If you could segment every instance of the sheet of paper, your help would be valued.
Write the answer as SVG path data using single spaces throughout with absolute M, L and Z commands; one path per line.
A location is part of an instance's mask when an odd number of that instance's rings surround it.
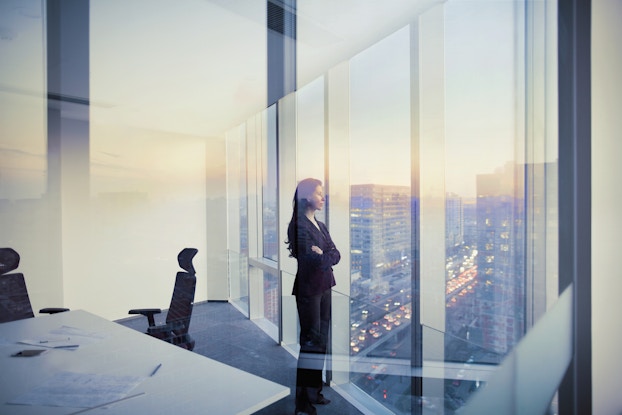
M 18 341 L 18 343 L 31 345 L 40 347 L 53 348 L 61 348 L 74 349 L 80 346 L 97 342 L 109 336 L 109 334 L 104 332 L 94 332 L 68 326 L 61 326 L 61 327 L 51 330 L 46 335 L 33 339 L 25 339 Z
M 87 339 L 100 340 L 105 338 L 109 336 L 109 334 L 105 332 L 101 332 L 89 331 L 83 329 L 67 326 L 62 326 L 58 328 L 51 330 L 49 334 L 56 335 L 72 337 L 79 336 L 82 338 Z
M 69 337 L 65 336 L 45 336 L 35 339 L 27 339 L 21 340 L 17 343 L 30 345 L 39 347 L 52 348 L 59 348 L 76 349 L 80 344 L 76 341 Z
M 30 391 L 8 402 L 9 404 L 55 406 L 81 408 L 90 408 L 103 405 L 123 398 L 133 389 L 143 381 L 146 377 L 130 376 L 120 376 L 97 374 L 87 374 L 71 372 L 59 372 Z

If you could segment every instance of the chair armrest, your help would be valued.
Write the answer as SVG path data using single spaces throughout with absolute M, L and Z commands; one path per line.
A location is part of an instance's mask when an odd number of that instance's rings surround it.
M 69 309 L 67 308 L 50 307 L 48 308 L 44 308 L 39 310 L 39 313 L 48 314 L 55 314 L 57 313 L 69 311 Z
M 158 314 L 161 313 L 161 309 L 157 308 L 148 308 L 144 309 L 132 309 L 128 311 L 128 314 L 139 314 L 143 315 L 147 317 L 149 326 L 155 326 L 154 314 Z
M 154 326 L 150 326 L 147 330 L 148 330 L 148 334 L 155 335 L 168 332 L 171 332 L 175 330 L 179 330 L 184 328 L 184 324 L 181 322 L 170 322 L 168 323 Z

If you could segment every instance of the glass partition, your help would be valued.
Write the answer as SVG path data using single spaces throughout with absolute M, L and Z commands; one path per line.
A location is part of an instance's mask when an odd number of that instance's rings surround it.
M 18 272 L 24 273 L 28 283 L 30 299 L 34 309 L 45 306 L 62 305 L 62 268 L 56 251 L 49 249 L 50 246 L 58 246 L 59 232 L 57 227 L 60 210 L 50 202 L 51 197 L 48 187 L 47 111 L 45 5 L 44 1 L 31 0 L 22 2 L 0 2 L 0 122 L 0 229 L 0 246 L 13 248 L 22 256 Z

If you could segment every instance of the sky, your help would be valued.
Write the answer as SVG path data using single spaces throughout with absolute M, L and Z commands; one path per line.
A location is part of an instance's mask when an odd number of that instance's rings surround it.
M 497 168 L 514 159 L 515 141 L 515 79 L 514 19 L 512 2 L 479 2 L 477 11 L 472 10 L 475 2 L 446 2 L 445 7 L 442 50 L 422 52 L 422 59 L 430 58 L 440 63 L 433 69 L 440 72 L 444 78 L 443 105 L 433 117 L 441 118 L 444 131 L 440 136 L 445 142 L 441 158 L 430 162 L 444 164 L 446 191 L 468 196 L 475 195 L 475 176 L 481 173 L 492 173 Z M 410 111 L 409 34 L 407 30 L 400 30 L 351 59 L 351 177 L 353 182 L 410 185 Z M 422 30 L 422 42 L 428 32 Z M 420 157 L 427 158 L 429 154 L 422 153 Z

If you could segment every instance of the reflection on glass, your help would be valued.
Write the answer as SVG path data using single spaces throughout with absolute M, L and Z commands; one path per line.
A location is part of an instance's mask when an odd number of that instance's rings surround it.
M 249 316 L 249 274 L 248 255 L 231 250 L 229 250 L 228 253 L 229 274 L 228 276 L 230 288 L 230 301 L 238 307 L 245 315 Z
M 273 326 L 279 327 L 280 314 L 279 311 L 279 286 L 278 275 L 274 272 L 263 270 L 263 283 L 264 305 L 264 317 L 269 321 L 275 325 Z
M 8 201 L 40 199 L 46 192 L 47 173 L 45 76 L 44 29 L 42 12 L 43 8 L 40 0 L 19 3 L 7 2 L 0 3 L 0 66 L 0 201 L 4 202 L 3 210 L 8 208 Z
M 296 164 L 298 181 L 311 177 L 322 181 L 325 188 L 329 188 L 325 182 L 325 155 L 324 92 L 324 78 L 321 77 L 300 88 L 296 93 L 297 117 L 296 121 L 297 155 Z M 316 212 L 316 218 L 325 223 L 326 213 L 324 209 Z M 330 198 L 329 191 L 326 197 Z
M 206 154 L 206 142 L 193 123 L 178 117 L 164 117 L 159 115 L 163 109 L 184 108 L 188 99 L 178 85 L 165 92 L 166 87 L 140 89 L 151 76 L 160 79 L 179 79 L 182 72 L 179 67 L 147 64 L 164 56 L 183 65 L 195 58 L 195 52 L 159 42 L 158 51 L 146 46 L 146 38 L 158 42 L 162 33 L 159 16 L 186 20 L 192 15 L 186 11 L 176 10 L 174 15 L 166 15 L 173 10 L 165 6 L 152 8 L 149 14 L 144 14 L 147 2 L 135 1 L 132 5 L 93 0 L 90 4 L 89 57 L 90 63 L 89 174 L 90 208 L 89 233 L 89 256 L 81 255 L 82 268 L 99 292 L 102 303 L 114 295 L 120 307 L 138 302 L 153 301 L 154 291 L 141 289 L 144 285 L 143 276 L 162 279 L 154 287 L 169 296 L 175 274 L 164 271 L 170 265 L 175 266 L 177 253 L 186 246 L 199 248 L 198 261 L 204 258 L 206 220 L 207 162 L 211 156 Z M 135 276 L 127 279 L 131 289 L 118 291 L 118 285 L 110 282 L 109 274 Z M 111 16 L 125 15 L 123 22 L 111 25 Z M 204 293 L 197 291 L 196 301 L 204 300 Z M 122 72 L 113 62 L 125 62 Z M 201 263 L 196 261 L 197 274 L 202 274 Z M 135 24 L 139 19 L 142 23 L 138 31 Z M 150 91 L 146 95 L 135 91 Z M 144 294 L 145 300 L 136 299 Z M 174 43 L 182 41 L 176 37 Z
M 525 18 L 513 3 L 475 2 L 468 4 L 450 1 L 445 8 L 446 104 L 445 180 L 447 193 L 446 200 L 446 352 L 445 359 L 451 361 L 473 361 L 483 363 L 498 363 L 521 340 L 528 328 L 526 309 L 528 304 L 546 304 L 546 292 L 533 290 L 529 299 L 526 295 L 528 284 L 545 285 L 546 274 L 533 275 L 539 281 L 531 282 L 527 270 L 530 264 L 545 263 L 547 252 L 542 249 L 534 249 L 532 258 L 527 257 L 527 246 L 545 238 L 546 219 L 534 226 L 528 235 L 525 208 L 527 199 L 534 200 L 532 216 L 539 216 L 537 203 L 544 203 L 547 178 L 542 165 L 528 159 L 531 155 L 515 151 L 526 141 L 519 126 L 525 115 L 520 103 L 523 95 L 541 93 L 527 90 L 517 79 L 525 70 L 527 63 L 520 53 L 521 40 L 525 35 L 521 21 Z M 527 170 L 535 171 L 528 183 L 525 179 Z M 471 347 L 459 347 L 454 343 L 466 341 Z M 465 13 L 473 13 L 473 19 L 464 19 Z M 543 143 L 527 144 L 538 147 Z
M 242 125 L 228 132 L 227 137 L 227 196 L 228 211 L 229 279 L 229 294 L 232 302 L 236 304 L 248 315 L 249 311 L 248 288 L 248 254 L 249 256 L 247 185 L 246 126 Z
M 45 2 L 38 0 L 16 2 L 0 1 L 0 230 L 0 246 L 13 247 L 22 258 L 18 272 L 24 273 L 28 282 L 29 294 L 33 309 L 54 302 L 58 304 L 62 301 L 62 289 L 57 286 L 61 273 L 57 252 L 49 248 L 58 246 L 59 237 L 57 224 L 60 209 L 50 202 L 57 194 L 51 194 L 48 185 L 48 169 L 46 107 L 46 61 L 45 46 L 46 42 L 44 6 Z

